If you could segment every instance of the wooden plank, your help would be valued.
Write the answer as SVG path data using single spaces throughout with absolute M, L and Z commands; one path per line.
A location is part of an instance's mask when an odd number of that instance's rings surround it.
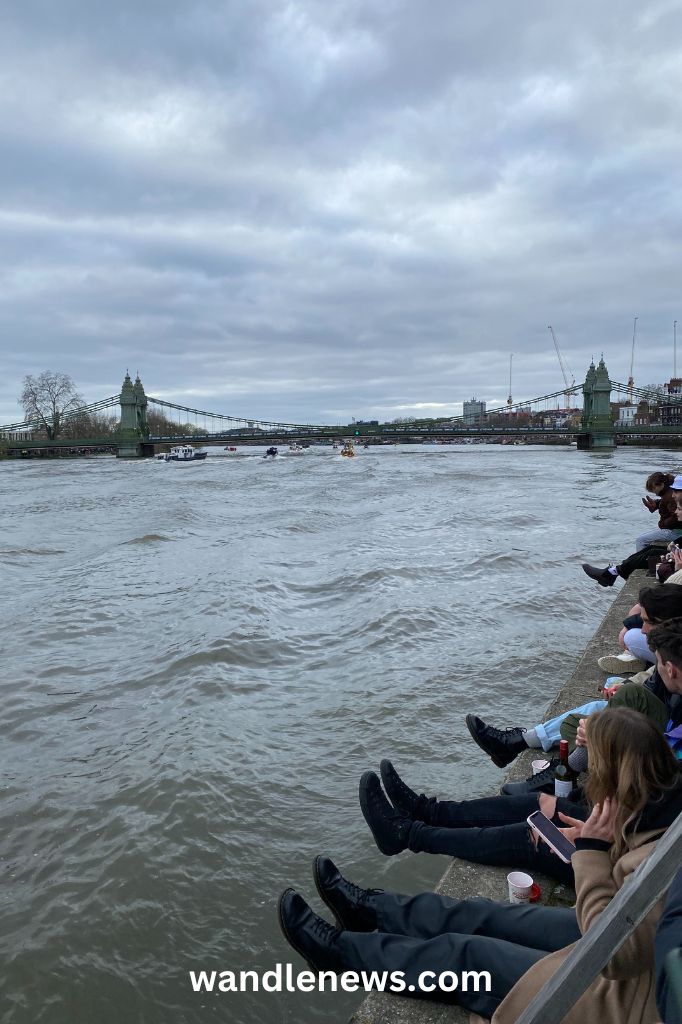
M 618 891 L 595 924 L 581 939 L 554 975 L 533 999 L 517 1020 L 516 1024 L 560 1024 L 564 1017 L 668 888 L 682 861 L 682 815 L 681 814 L 657 843 L 656 849 L 637 869 L 624 887 Z M 651 970 L 654 969 L 652 950 Z

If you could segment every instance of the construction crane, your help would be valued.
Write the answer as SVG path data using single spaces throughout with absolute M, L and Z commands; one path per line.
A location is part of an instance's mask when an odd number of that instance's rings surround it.
M 634 404 L 634 380 L 633 375 L 634 359 L 636 332 L 636 328 L 638 317 L 634 317 L 633 327 L 632 346 L 631 353 L 630 372 L 628 382 L 629 401 L 630 405 Z
M 566 408 L 571 408 L 570 403 L 570 394 L 575 385 L 575 379 L 570 370 L 559 348 L 553 327 L 548 324 L 548 329 L 551 333 L 558 360 L 565 384 Z

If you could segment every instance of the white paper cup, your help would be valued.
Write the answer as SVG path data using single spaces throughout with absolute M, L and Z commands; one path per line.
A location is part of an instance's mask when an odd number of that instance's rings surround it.
M 532 761 L 532 774 L 534 775 L 538 774 L 548 768 L 550 763 L 547 759 L 537 759 Z
M 521 872 L 513 872 L 507 875 L 509 894 L 509 902 L 516 904 L 529 903 L 531 897 L 533 885 L 533 878 L 528 874 Z

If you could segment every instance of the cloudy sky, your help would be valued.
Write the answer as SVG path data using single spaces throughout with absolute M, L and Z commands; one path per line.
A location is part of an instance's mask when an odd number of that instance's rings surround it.
M 23 375 L 53 368 L 70 374 L 90 402 L 118 392 L 125 370 L 139 371 L 148 393 L 167 400 L 240 416 L 297 422 L 344 422 L 356 418 L 452 414 L 472 395 L 492 403 L 507 399 L 511 352 L 515 400 L 559 390 L 564 384 L 547 325 L 552 324 L 571 372 L 580 381 L 592 356 L 603 352 L 613 380 L 627 380 L 634 315 L 638 317 L 635 377 L 638 385 L 668 380 L 673 370 L 673 320 L 682 317 L 680 251 L 682 156 L 682 3 L 669 0 L 553 3 L 541 0 L 290 0 L 25 0 L 0 6 L 0 327 L 4 362 L 0 382 L 0 424 L 18 418 Z

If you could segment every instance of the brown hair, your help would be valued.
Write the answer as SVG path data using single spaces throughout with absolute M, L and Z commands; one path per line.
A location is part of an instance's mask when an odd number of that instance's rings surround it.
M 607 796 L 615 799 L 618 805 L 614 826 L 614 841 L 611 851 L 611 859 L 615 862 L 627 848 L 626 832 L 635 831 L 644 807 L 651 802 L 662 799 L 666 791 L 675 785 L 678 774 L 677 760 L 660 730 L 645 715 L 627 708 L 611 708 L 590 715 L 586 720 L 586 734 L 589 756 L 589 774 L 585 789 L 586 796 L 591 805 L 602 804 Z
M 663 485 L 668 489 L 674 481 L 675 477 L 673 474 L 665 473 L 659 471 L 650 474 L 645 483 L 645 489 L 649 492 L 653 493 L 655 487 Z

